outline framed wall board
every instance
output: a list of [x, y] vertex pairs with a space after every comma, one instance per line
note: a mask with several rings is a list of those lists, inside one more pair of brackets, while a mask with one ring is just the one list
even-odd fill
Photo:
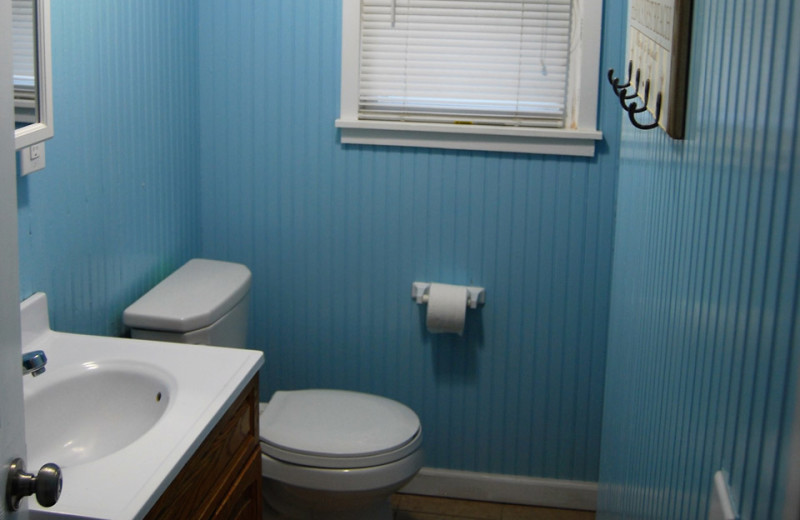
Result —
[[[646, 117], [638, 115], [644, 113], [644, 106], [660, 127], [675, 139], [682, 139], [684, 135], [686, 114], [692, 14], [692, 0], [629, 0], [626, 61], [629, 73], [627, 94], [623, 85], [620, 97], [623, 107], [627, 109], [632, 123], [641, 128], [636, 122]], [[654, 121], [648, 128], [657, 126]]]

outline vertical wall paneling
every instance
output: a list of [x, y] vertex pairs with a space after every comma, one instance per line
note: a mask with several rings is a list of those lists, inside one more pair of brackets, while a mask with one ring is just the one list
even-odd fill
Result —
[[[428, 466], [593, 481], [597, 471], [610, 275], [619, 116], [613, 100], [602, 98], [600, 126], [607, 136], [594, 159], [340, 145], [333, 123], [339, 112], [340, 3], [304, 0], [209, 2], [199, 3], [199, 86], [202, 255], [246, 263], [254, 273], [250, 343], [264, 349], [267, 359], [262, 375], [262, 399], [276, 390], [316, 386], [364, 390], [399, 399], [413, 407], [423, 419]], [[410, 299], [410, 284], [416, 280], [486, 286], [488, 305], [470, 313], [464, 338], [430, 335], [424, 330], [424, 309]], [[621, 56], [623, 42], [614, 30], [604, 40], [605, 56]], [[611, 5], [606, 16], [619, 17], [620, 6]]]
[[800, 244], [800, 184], [797, 80], [800, 75], [800, 11], [791, 0], [760, 2], [695, 0], [687, 132], [686, 141], [671, 141], [660, 131], [642, 132], [623, 124], [620, 165], [601, 457], [600, 518], [705, 518], [714, 471], [725, 469], [741, 518], [781, 518], [788, 466], [788, 438], [792, 423], [797, 369]]
[[124, 332], [120, 317], [123, 309], [177, 266], [199, 252], [199, 172], [197, 98], [197, 8], [189, 1], [158, 2], [151, 0], [136, 3], [96, 0], [51, 1], [55, 135], [46, 145], [47, 169], [18, 180], [22, 299], [39, 290], [48, 293], [54, 327], [66, 331], [118, 335]]
[[[238, 0], [229, 2], [52, 0], [55, 137], [47, 143], [47, 169], [18, 181], [22, 298], [39, 289], [48, 292], [56, 329], [110, 335], [125, 333], [119, 318], [124, 307], [192, 255], [244, 262], [254, 271], [250, 342], [268, 355], [261, 379], [265, 399], [273, 390], [315, 386], [364, 390], [396, 398], [419, 411], [426, 433], [427, 466], [581, 480], [597, 480], [608, 318], [619, 130], [617, 102], [601, 95], [599, 126], [606, 136], [593, 159], [339, 145], [333, 122], [339, 111], [339, 2]], [[471, 313], [464, 338], [429, 335], [424, 329], [424, 309], [410, 300], [410, 283], [417, 279], [486, 286], [487, 306]], [[604, 32], [603, 62], [621, 61], [623, 41], [617, 31]], [[622, 16], [622, 6], [607, 1], [606, 27]]]

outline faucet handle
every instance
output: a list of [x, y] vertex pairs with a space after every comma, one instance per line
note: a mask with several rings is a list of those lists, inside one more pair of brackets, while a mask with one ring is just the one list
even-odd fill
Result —
[[34, 377], [39, 375], [45, 371], [45, 366], [47, 363], [47, 359], [43, 350], [37, 350], [23, 354], [22, 364], [23, 370], [23, 375], [30, 373]]

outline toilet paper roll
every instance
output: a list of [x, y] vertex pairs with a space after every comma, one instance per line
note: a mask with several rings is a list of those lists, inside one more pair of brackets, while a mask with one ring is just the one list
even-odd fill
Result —
[[432, 333], [455, 333], [459, 335], [463, 334], [468, 294], [466, 287], [446, 284], [432, 283], [429, 289], [428, 297], [426, 323], [427, 329]]

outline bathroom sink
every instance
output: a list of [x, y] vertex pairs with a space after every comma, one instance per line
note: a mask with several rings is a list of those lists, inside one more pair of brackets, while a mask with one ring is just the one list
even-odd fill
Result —
[[63, 488], [58, 502], [52, 508], [43, 508], [35, 500], [27, 499], [31, 520], [91, 519], [140, 520], [145, 516], [263, 363], [263, 355], [256, 351], [64, 333], [50, 330], [46, 296], [41, 292], [21, 303], [22, 353], [44, 350], [47, 360], [45, 371], [36, 377], [25, 375], [23, 381], [28, 470], [34, 472], [45, 463], [55, 463], [62, 468]]
[[24, 385], [26, 434], [30, 467], [38, 467], [47, 462], [56, 461], [62, 469], [96, 460], [128, 446], [152, 428], [164, 415], [170, 403], [170, 396], [175, 386], [174, 378], [154, 365], [144, 363], [88, 362], [51, 369], [38, 377], [26, 377]]

